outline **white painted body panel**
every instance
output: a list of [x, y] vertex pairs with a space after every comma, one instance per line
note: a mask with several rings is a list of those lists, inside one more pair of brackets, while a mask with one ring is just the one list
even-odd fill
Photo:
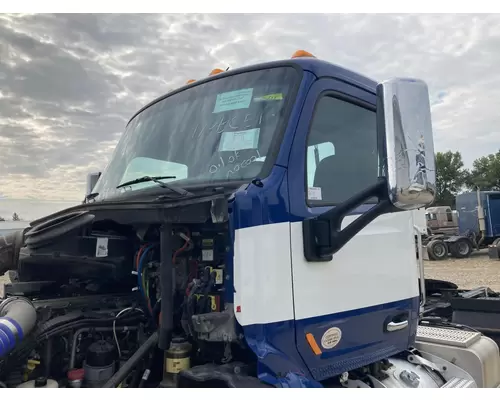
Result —
[[[243, 326], [255, 324], [262, 324], [290, 320], [294, 319], [293, 308], [290, 243], [290, 222], [264, 225], [236, 230], [235, 234], [234, 255], [234, 309], [237, 321]], [[238, 313], [238, 306], [242, 308]]]
[[[412, 214], [407, 211], [382, 215], [377, 218], [361, 231], [336, 254], [331, 262], [307, 262], [303, 256], [302, 223], [291, 223], [293, 286], [296, 320], [353, 310], [406, 299], [419, 296], [418, 279], [418, 268], [415, 251]], [[343, 226], [344, 227], [359, 216], [349, 216], [344, 219]]]
[[427, 228], [426, 209], [424, 208], [419, 208], [421, 209], [413, 210], [411, 212], [413, 217], [414, 225], [420, 232], [422, 234], [426, 234], [427, 232]]
[[[331, 262], [319, 263], [308, 263], [303, 256], [302, 222], [272, 224], [236, 230], [234, 253], [234, 311], [240, 325], [262, 324], [327, 315], [415, 297], [419, 296], [418, 281], [419, 274], [414, 245], [413, 215], [410, 211], [382, 215], [361, 231], [336, 254]], [[344, 227], [358, 217], [349, 216], [344, 219]]]

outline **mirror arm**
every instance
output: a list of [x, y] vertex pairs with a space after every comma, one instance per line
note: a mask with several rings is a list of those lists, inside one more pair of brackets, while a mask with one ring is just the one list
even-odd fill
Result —
[[[387, 182], [385, 177], [379, 177], [378, 182], [355, 195], [346, 201], [317, 217], [303, 221], [304, 253], [307, 261], [331, 261], [333, 255], [340, 250], [343, 246], [372, 221], [381, 214], [396, 210], [389, 198], [387, 191]], [[371, 197], [377, 197], [378, 201], [372, 208], [358, 217], [345, 228], [341, 230], [342, 221], [348, 214], [363, 204]]]

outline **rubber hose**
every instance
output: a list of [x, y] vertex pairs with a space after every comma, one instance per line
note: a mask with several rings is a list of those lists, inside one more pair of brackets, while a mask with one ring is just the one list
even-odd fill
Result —
[[106, 383], [102, 388], [114, 388], [124, 380], [130, 373], [137, 364], [144, 358], [146, 354], [150, 351], [157, 345], [158, 341], [158, 331], [155, 331], [139, 348], [123, 365]]
[[[16, 348], [9, 358], [8, 364], [11, 370], [12, 366], [22, 362], [37, 345], [45, 340], [63, 333], [69, 330], [76, 329], [89, 326], [94, 327], [98, 326], [102, 324], [111, 323], [116, 319], [111, 318], [110, 319], [100, 320], [90, 319], [92, 320], [80, 320], [71, 322], [62, 326], [58, 326], [50, 331], [43, 332], [42, 334], [25, 342], [18, 348]], [[127, 325], [135, 323], [138, 321], [138, 317], [128, 318], [123, 317], [115, 320], [117, 329], [123, 325]], [[0, 362], [0, 372], [2, 372], [7, 364], [8, 363]]]
[[31, 332], [35, 325], [37, 320], [37, 316], [35, 308], [29, 300], [21, 297], [11, 297], [0, 303], [0, 357], [7, 355], [23, 338]]
[[[38, 333], [28, 341], [23, 343], [20, 347], [15, 349], [14, 351], [16, 355], [22, 352], [30, 351], [38, 344], [44, 340], [70, 330], [88, 326], [96, 327], [102, 324], [112, 323], [115, 319], [113, 317], [112, 319], [98, 320], [93, 319], [89, 320], [83, 320], [73, 321], [63, 325], [55, 327], [48, 331]], [[117, 319], [117, 327], [128, 324], [134, 323], [138, 321], [137, 316], [132, 318], [121, 318]]]

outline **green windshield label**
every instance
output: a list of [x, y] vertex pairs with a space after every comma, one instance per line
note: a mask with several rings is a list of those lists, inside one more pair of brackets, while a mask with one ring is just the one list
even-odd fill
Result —
[[274, 94], [270, 94], [259, 97], [254, 98], [254, 102], [273, 101], [279, 101], [283, 100], [283, 94], [281, 93], [272, 93]]
[[252, 99], [253, 93], [253, 88], [247, 88], [249, 89], [244, 89], [223, 93], [217, 95], [216, 102], [213, 113], [217, 113], [234, 110], [241, 109], [249, 108]]
[[256, 128], [257, 129], [252, 129], [243, 131], [231, 132], [223, 132], [221, 136], [221, 140], [219, 146], [219, 151], [223, 152], [232, 151], [244, 150], [249, 149], [256, 149], [258, 148], [260, 129]]

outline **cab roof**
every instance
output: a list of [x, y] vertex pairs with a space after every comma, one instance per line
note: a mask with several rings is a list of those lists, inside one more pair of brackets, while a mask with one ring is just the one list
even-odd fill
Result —
[[314, 57], [302, 57], [255, 64], [225, 71], [218, 69], [213, 70], [208, 77], [198, 80], [190, 79], [187, 84], [155, 99], [135, 113], [130, 119], [128, 123], [144, 110], [156, 103], [174, 94], [187, 89], [190, 87], [228, 76], [248, 71], [284, 66], [291, 66], [303, 71], [307, 71], [314, 74], [318, 78], [332, 78], [340, 80], [355, 86], [372, 94], [376, 94], [376, 90], [377, 82], [360, 74], [332, 63], [318, 59]]

